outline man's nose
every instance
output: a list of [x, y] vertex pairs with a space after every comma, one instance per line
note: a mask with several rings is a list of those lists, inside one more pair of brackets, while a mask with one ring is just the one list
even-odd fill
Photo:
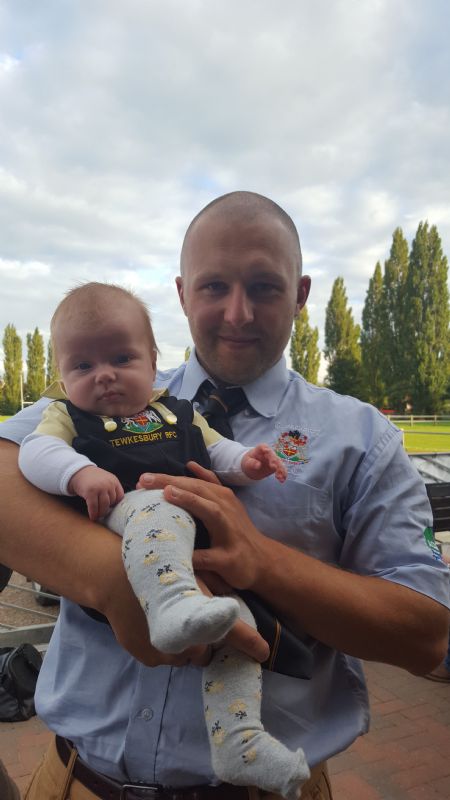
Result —
[[226, 295], [225, 302], [224, 321], [234, 326], [239, 327], [244, 325], [252, 321], [254, 316], [253, 305], [244, 287], [236, 286]]

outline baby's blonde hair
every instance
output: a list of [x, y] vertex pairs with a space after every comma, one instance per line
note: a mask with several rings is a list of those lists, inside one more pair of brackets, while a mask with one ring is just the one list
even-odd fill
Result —
[[89, 282], [72, 288], [58, 305], [51, 319], [50, 328], [53, 350], [56, 360], [58, 360], [58, 353], [57, 332], [58, 326], [62, 321], [66, 324], [74, 321], [87, 327], [100, 323], [104, 320], [105, 314], [114, 315], [114, 303], [119, 299], [125, 299], [132, 302], [143, 319], [151, 351], [158, 352], [153, 330], [149, 311], [145, 303], [131, 291], [113, 283]]

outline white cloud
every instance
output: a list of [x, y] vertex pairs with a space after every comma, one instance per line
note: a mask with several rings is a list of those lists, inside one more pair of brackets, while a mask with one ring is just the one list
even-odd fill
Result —
[[4, 76], [11, 72], [20, 64], [19, 60], [13, 57], [8, 54], [0, 54], [0, 80]]
[[307, 270], [313, 277], [310, 320], [323, 331], [325, 309], [335, 277], [343, 275], [355, 314], [360, 312], [374, 263], [387, 257], [394, 228], [400, 225], [411, 240], [421, 218], [438, 225], [445, 251], [449, 252], [450, 83], [449, 16], [445, 1], [435, 0], [425, 7], [419, 0], [349, 0], [286, 1], [281, 8], [268, 0], [193, 0], [184, 4], [171, 0], [162, 4], [105, 0], [55, 2], [25, 0], [0, 7], [0, 273], [3, 278], [0, 305], [0, 330], [11, 320], [23, 333], [37, 325], [45, 332], [54, 306], [69, 287], [85, 279], [114, 280], [133, 286], [151, 305], [160, 346], [166, 361], [178, 362], [190, 337], [173, 285], [183, 233], [192, 216], [214, 196], [239, 187], [265, 193], [285, 207], [299, 226]]

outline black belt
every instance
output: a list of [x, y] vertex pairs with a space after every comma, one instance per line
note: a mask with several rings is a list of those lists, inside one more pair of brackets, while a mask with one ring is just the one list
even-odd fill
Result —
[[[217, 786], [173, 787], [135, 783], [121, 784], [93, 770], [78, 757], [74, 764], [72, 776], [88, 790], [102, 800], [227, 800], [231, 798], [235, 800], [249, 800], [249, 793], [247, 788], [222, 783]], [[56, 746], [58, 754], [63, 764], [67, 767], [73, 748], [69, 741], [56, 735]]]

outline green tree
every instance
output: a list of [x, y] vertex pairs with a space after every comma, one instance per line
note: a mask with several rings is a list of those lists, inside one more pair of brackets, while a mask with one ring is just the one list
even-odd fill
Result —
[[385, 345], [384, 341], [385, 331], [384, 299], [383, 294], [383, 279], [381, 265], [377, 262], [373, 275], [370, 280], [362, 313], [361, 343], [361, 358], [362, 374], [367, 393], [368, 400], [378, 407], [383, 406], [385, 401], [386, 387], [383, 379], [385, 362]]
[[5, 329], [3, 339], [4, 363], [3, 412], [6, 414], [15, 414], [21, 407], [21, 391], [22, 369], [22, 341], [18, 334], [14, 325], [8, 324]]
[[307, 309], [305, 306], [295, 319], [293, 331], [290, 342], [290, 352], [292, 368], [304, 377], [309, 382], [316, 384], [320, 365], [320, 351], [318, 347], [319, 332], [317, 327], [313, 328], [309, 325], [309, 318]]
[[352, 395], [366, 400], [366, 393], [364, 387], [361, 368], [361, 351], [359, 343], [360, 328], [353, 320], [352, 309], [347, 307], [347, 297], [343, 277], [338, 277], [334, 282], [330, 299], [326, 309], [324, 354], [328, 361], [327, 385], [339, 393]]
[[443, 252], [440, 238], [436, 226], [429, 227], [428, 223], [420, 222], [411, 247], [408, 274], [406, 279], [405, 330], [409, 348], [408, 366], [409, 370], [413, 408], [415, 413], [433, 413], [439, 410], [446, 392], [449, 376], [449, 317], [448, 264]]
[[47, 348], [46, 371], [46, 386], [48, 386], [58, 379], [59, 375], [54, 355], [51, 338], [49, 339]]
[[410, 368], [411, 356], [410, 351], [411, 343], [405, 334], [406, 318], [406, 283], [409, 266], [409, 247], [400, 227], [394, 231], [389, 258], [385, 261], [383, 281], [383, 327], [384, 351], [383, 376], [387, 392], [389, 405], [398, 411], [403, 411], [404, 405], [410, 390]]
[[36, 326], [33, 334], [27, 332], [27, 378], [25, 390], [25, 396], [27, 401], [35, 402], [41, 395], [45, 388], [45, 367], [44, 344], [43, 337]]

